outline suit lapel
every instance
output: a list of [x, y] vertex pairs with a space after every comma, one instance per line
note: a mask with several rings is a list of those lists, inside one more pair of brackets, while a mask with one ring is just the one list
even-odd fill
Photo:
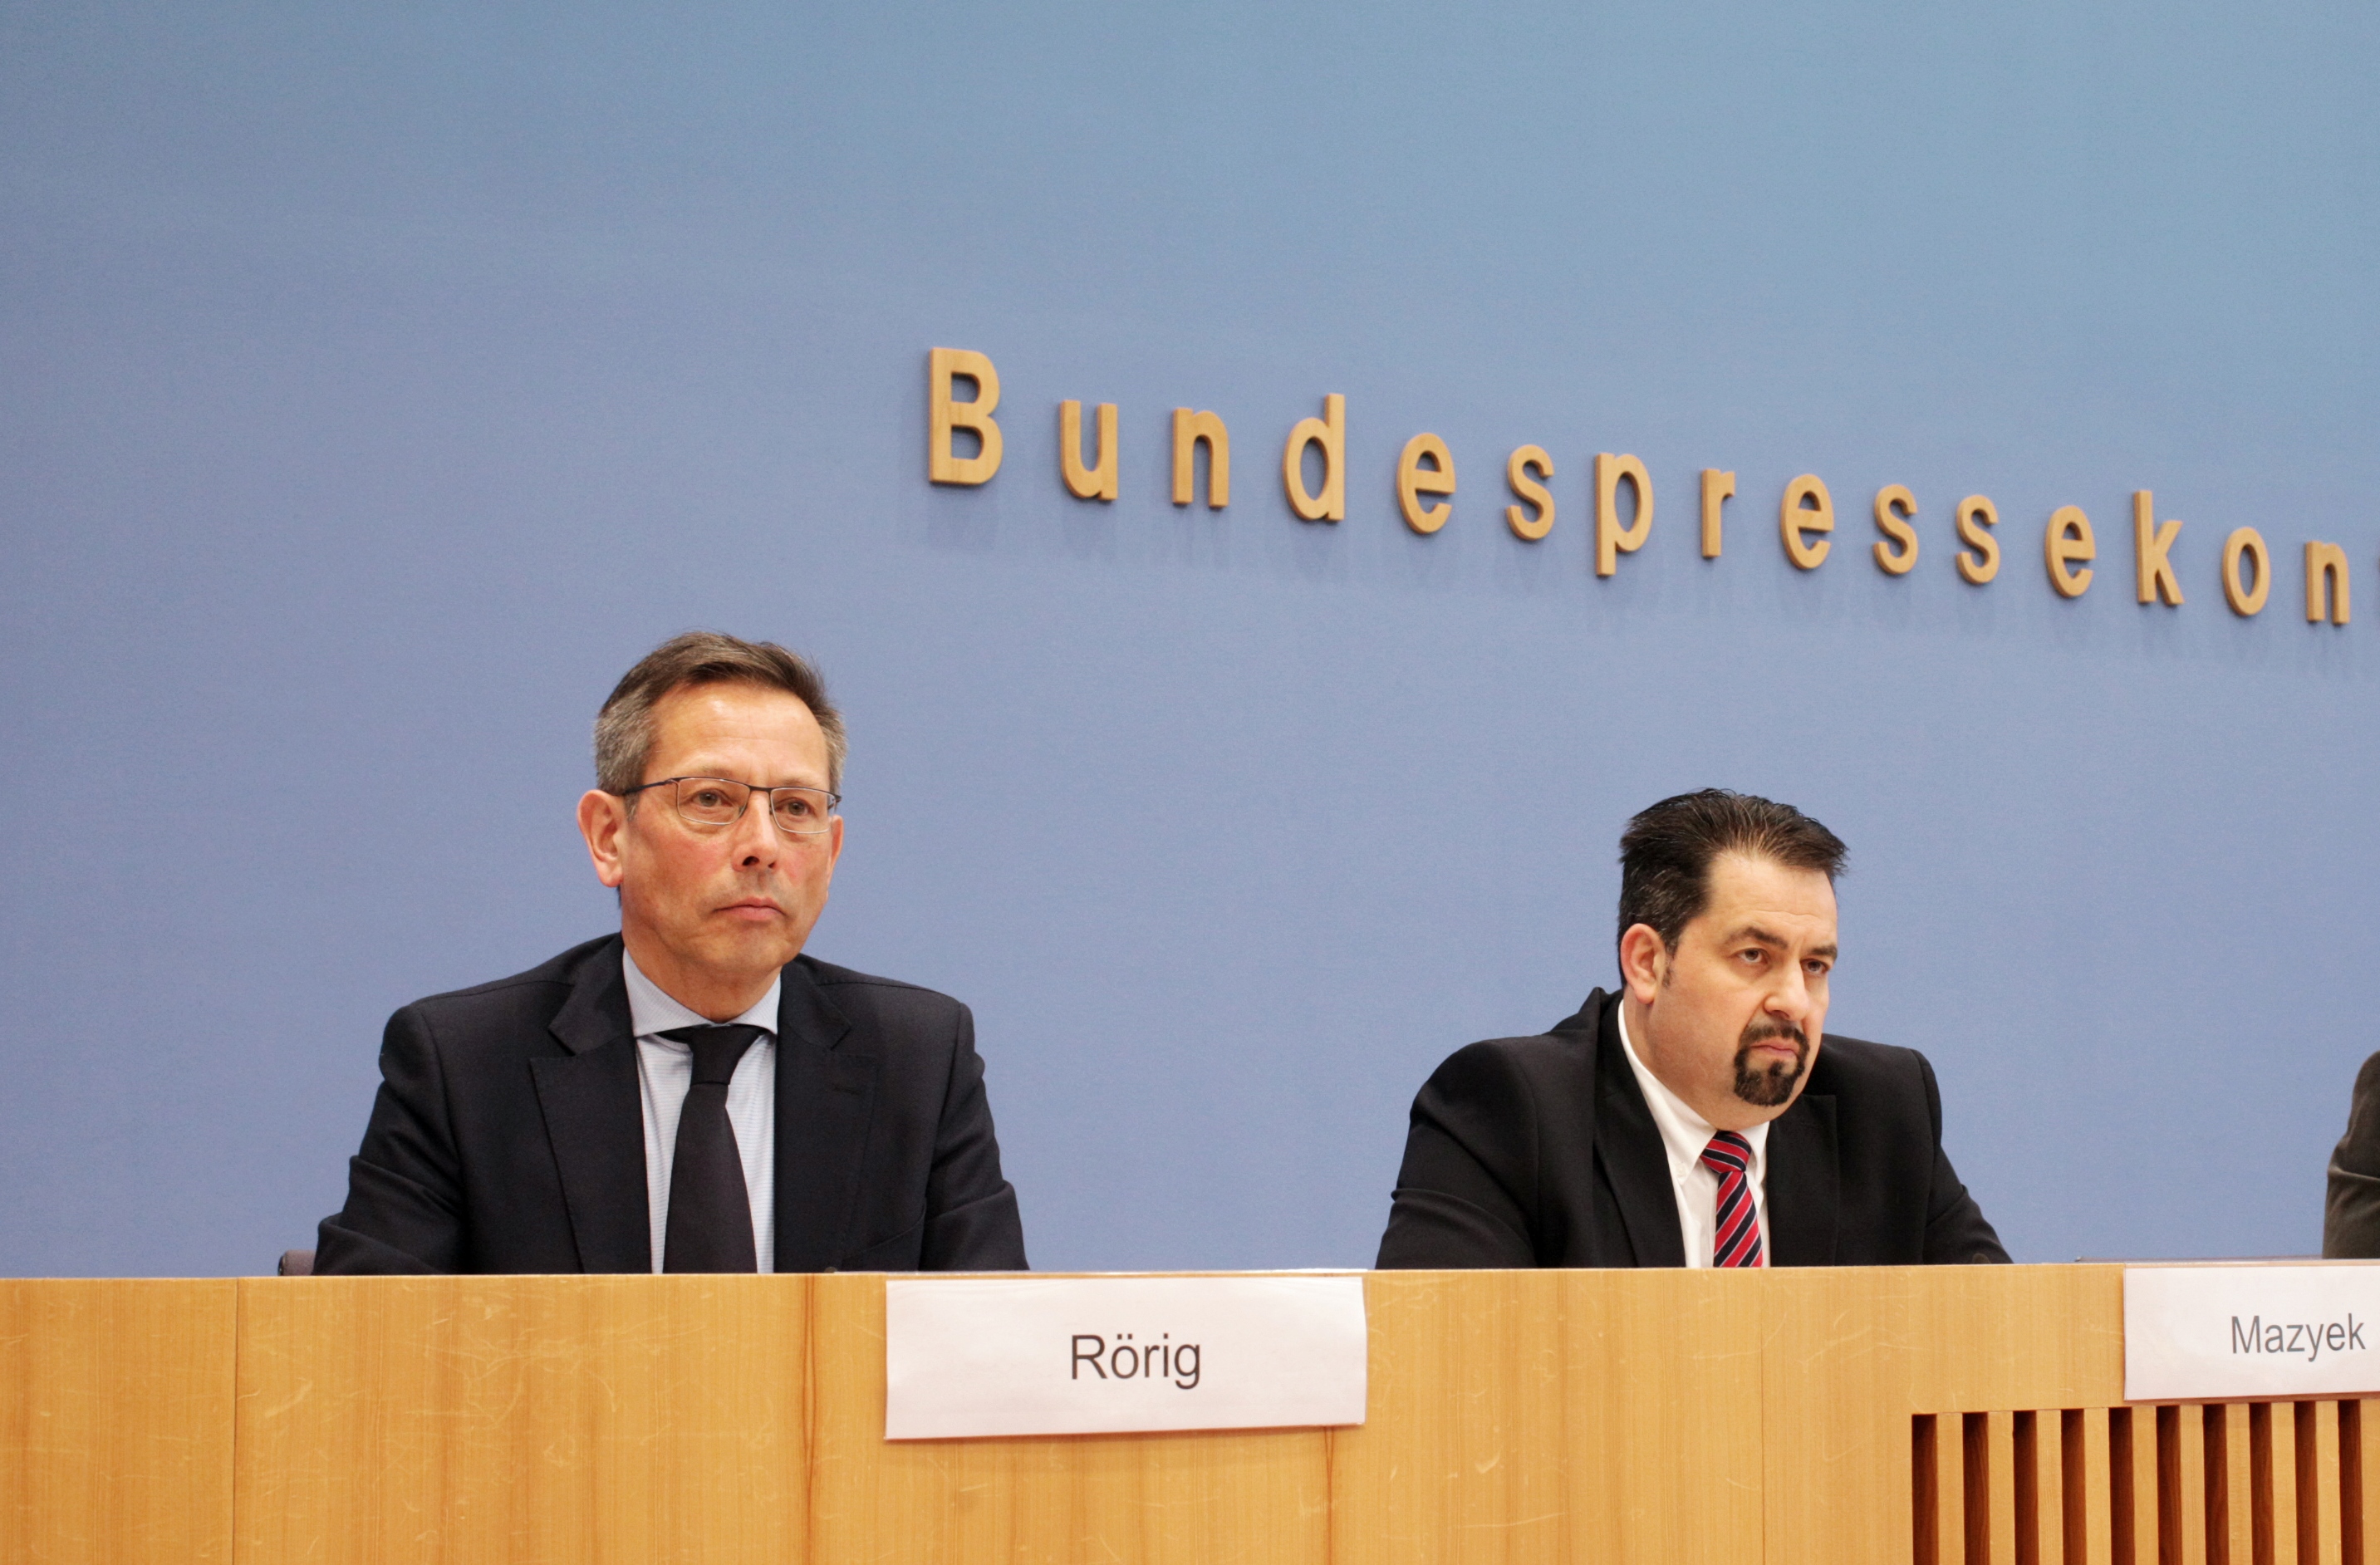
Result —
[[1596, 1155], [1619, 1207], [1633, 1255], [1633, 1264], [1640, 1267], [1682, 1267], [1685, 1263], [1683, 1243], [1665, 1148], [1621, 1043], [1617, 1021], [1618, 997], [1607, 998], [1597, 1030]]
[[532, 1072], [583, 1272], [650, 1272], [652, 1265], [640, 1090], [619, 942], [616, 939], [599, 947], [577, 970], [569, 997], [549, 1027], [567, 1053], [531, 1059]]
[[1834, 1263], [1840, 1204], [1840, 1175], [1837, 1159], [1836, 1102], [1834, 1097], [1804, 1094], [1770, 1125], [1766, 1150], [1767, 1220], [1772, 1266], [1823, 1266]]
[[849, 1252], [851, 1219], [858, 1196], [877, 1089], [879, 1061], [844, 1044], [852, 1026], [797, 962], [783, 969], [776, 1074], [775, 1269], [781, 1272], [828, 1270]]

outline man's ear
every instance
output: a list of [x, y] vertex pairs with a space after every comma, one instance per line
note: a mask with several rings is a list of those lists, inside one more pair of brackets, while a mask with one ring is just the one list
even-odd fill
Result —
[[1670, 955], [1658, 933], [1649, 925], [1640, 923], [1631, 926], [1620, 941], [1620, 960], [1622, 978], [1630, 996], [1645, 1006], [1652, 1004], [1668, 974]]
[[626, 821], [626, 801], [614, 795], [592, 789], [581, 797], [577, 810], [577, 822], [601, 884], [617, 890], [624, 879], [620, 839]]

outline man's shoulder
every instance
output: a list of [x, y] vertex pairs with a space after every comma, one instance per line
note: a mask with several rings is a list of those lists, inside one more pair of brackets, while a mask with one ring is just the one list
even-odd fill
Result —
[[900, 1030], [922, 1026], [953, 1026], [966, 1012], [965, 1004], [950, 995], [918, 985], [855, 970], [803, 954], [791, 964], [853, 1024]]
[[1541, 1034], [1480, 1039], [1457, 1050], [1450, 1061], [1467, 1059], [1475, 1062], [1493, 1062], [1507, 1068], [1534, 1073], [1554, 1070], [1594, 1069], [1597, 1040], [1592, 1032], [1557, 1031]]
[[399, 1015], [415, 1015], [443, 1030], [479, 1023], [500, 1023], [540, 1013], [549, 1017], [560, 1009], [571, 991], [608, 951], [617, 965], [618, 935], [609, 935], [580, 943], [525, 971], [467, 988], [426, 996], [401, 1009]]
[[1599, 1055], [1604, 1022], [1613, 999], [1599, 989], [1593, 991], [1577, 1012], [1541, 1033], [1484, 1039], [1463, 1048], [1447, 1063], [1464, 1059], [1529, 1074], [1593, 1072]]
[[1547, 1033], [1487, 1038], [1464, 1046], [1442, 1061], [1425, 1089], [1445, 1098], [1478, 1101], [1524, 1099], [1540, 1107], [1590, 1104], [1599, 1045], [1597, 1030], [1563, 1025]]

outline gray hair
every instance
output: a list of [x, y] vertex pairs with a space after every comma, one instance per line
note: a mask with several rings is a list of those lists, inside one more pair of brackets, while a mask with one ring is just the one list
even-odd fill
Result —
[[693, 631], [673, 637], [650, 652], [624, 675], [601, 707], [594, 726], [594, 759], [599, 789], [621, 795], [640, 785], [655, 737], [653, 710], [663, 698], [682, 688], [711, 684], [740, 683], [785, 691], [802, 701], [818, 722], [828, 745], [829, 791], [838, 792], [848, 746], [843, 718], [829, 698], [823, 678], [808, 660], [773, 642], [750, 642], [719, 632]]

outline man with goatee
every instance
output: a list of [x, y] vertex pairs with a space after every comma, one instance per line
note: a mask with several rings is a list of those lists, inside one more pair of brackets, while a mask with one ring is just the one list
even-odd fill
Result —
[[1546, 1035], [1475, 1042], [1446, 1060], [1418, 1093], [1379, 1268], [1728, 1267], [2003, 1262], [2010, 1258], [1942, 1150], [1940, 1097], [1932, 1067], [1917, 1051], [1824, 1034], [1839, 934], [1833, 882], [1844, 867], [1844, 843], [1794, 807], [1719, 789], [1668, 798], [1635, 816], [1622, 835], [1618, 993], [1592, 992], [1580, 1011]]

